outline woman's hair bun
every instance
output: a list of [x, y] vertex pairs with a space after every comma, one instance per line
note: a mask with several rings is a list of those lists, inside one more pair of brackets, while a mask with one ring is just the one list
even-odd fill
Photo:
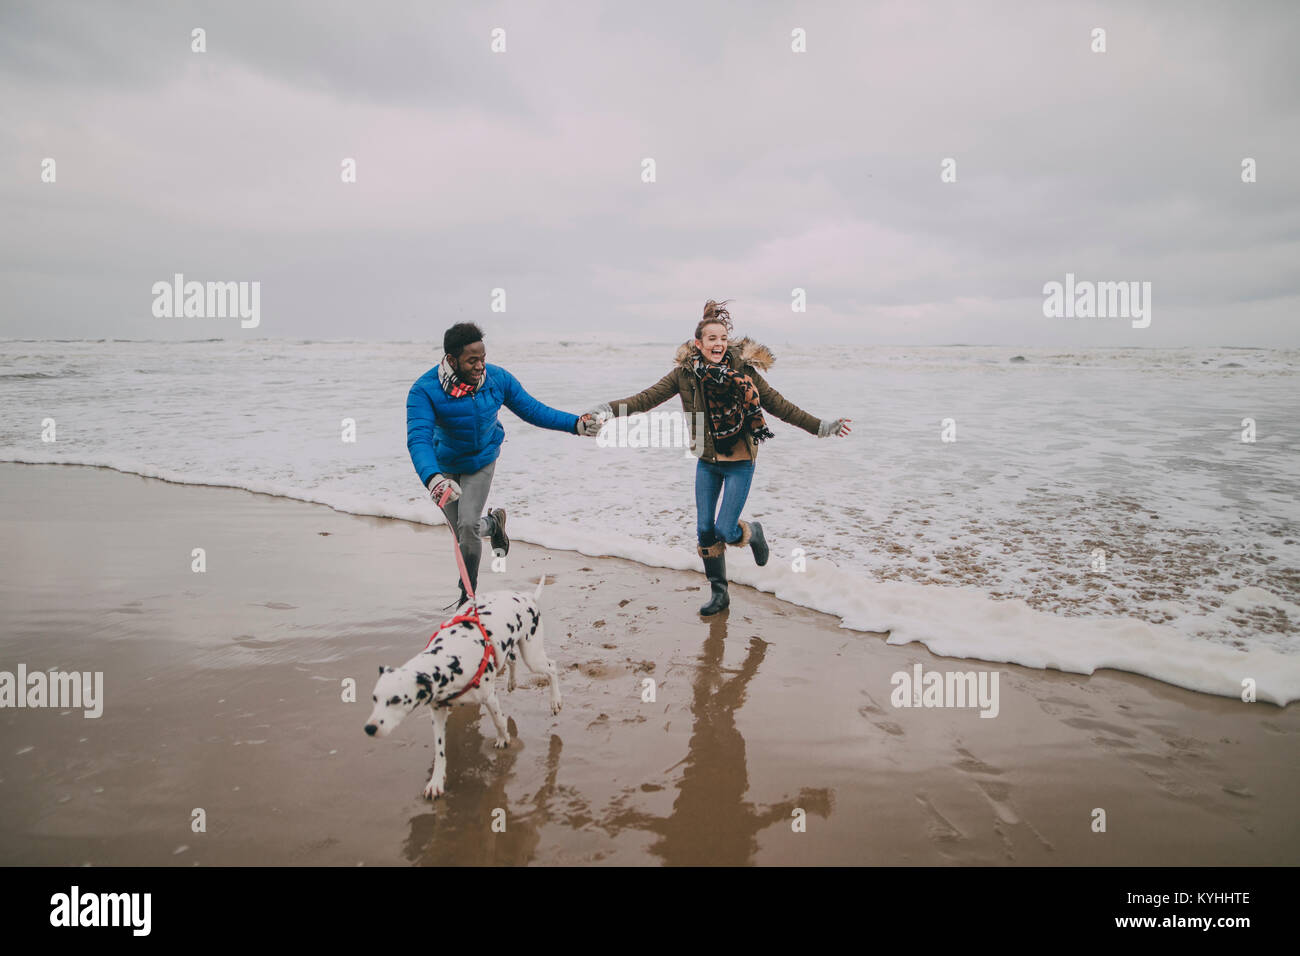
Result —
[[729, 335], [733, 332], [733, 327], [730, 315], [725, 305], [732, 300], [724, 300], [720, 302], [710, 299], [705, 303], [701, 322], [697, 326], [695, 337], [697, 339], [701, 338], [703, 330], [706, 325], [717, 323], [723, 324]]

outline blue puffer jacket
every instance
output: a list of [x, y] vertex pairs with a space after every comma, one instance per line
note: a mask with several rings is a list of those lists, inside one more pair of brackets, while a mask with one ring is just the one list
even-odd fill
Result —
[[409, 390], [407, 402], [408, 451], [421, 481], [425, 486], [434, 474], [465, 474], [476, 471], [497, 459], [505, 432], [497, 414], [503, 404], [522, 419], [536, 426], [575, 434], [578, 416], [553, 409], [530, 396], [511, 373], [498, 366], [487, 363], [483, 382], [469, 395], [453, 399], [441, 386], [437, 365], [420, 377]]

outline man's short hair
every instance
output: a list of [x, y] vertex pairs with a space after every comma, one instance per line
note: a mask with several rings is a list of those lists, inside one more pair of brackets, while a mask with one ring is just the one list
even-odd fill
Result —
[[484, 337], [482, 330], [474, 323], [464, 322], [455, 324], [444, 333], [444, 351], [454, 358], [458, 358], [465, 347], [476, 342], [482, 341]]

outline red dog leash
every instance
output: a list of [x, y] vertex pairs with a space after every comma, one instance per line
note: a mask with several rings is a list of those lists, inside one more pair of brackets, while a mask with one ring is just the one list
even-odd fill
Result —
[[[444, 702], [449, 702], [469, 691], [478, 687], [490, 661], [496, 663], [495, 649], [481, 621], [474, 591], [471, 585], [466, 567], [454, 526], [448, 522], [454, 545], [454, 550], [462, 582], [469, 600], [468, 609], [442, 624], [425, 645], [427, 650], [441, 631], [459, 623], [470, 622], [477, 626], [483, 637], [485, 647], [484, 654], [474, 678], [468, 686], [446, 698]], [[441, 510], [444, 506], [451, 489], [447, 489], [437, 503]]]

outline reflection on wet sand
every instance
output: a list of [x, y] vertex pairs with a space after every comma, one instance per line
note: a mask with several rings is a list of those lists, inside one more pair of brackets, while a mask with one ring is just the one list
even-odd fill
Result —
[[739, 669], [724, 680], [723, 660], [729, 613], [711, 619], [709, 635], [704, 644], [693, 683], [692, 710], [694, 724], [671, 815], [662, 818], [629, 809], [612, 817], [608, 826], [618, 829], [636, 828], [659, 836], [647, 849], [670, 865], [734, 865], [751, 863], [757, 848], [757, 833], [774, 824], [790, 824], [793, 808], [802, 807], [807, 813], [828, 817], [831, 803], [830, 790], [803, 788], [798, 797], [769, 805], [756, 805], [744, 799], [748, 789], [745, 741], [735, 725], [735, 716], [745, 701], [746, 689], [762, 662], [769, 643], [751, 636], [745, 659]]
[[[455, 789], [437, 801], [433, 810], [411, 818], [409, 835], [401, 851], [407, 860], [422, 865], [521, 865], [531, 861], [540, 839], [538, 832], [547, 815], [530, 814], [510, 805], [506, 789], [520, 750], [515, 745], [503, 751], [493, 750], [479, 729], [478, 709], [456, 708], [448, 719], [448, 758], [450, 766], [466, 768], [455, 780]], [[562, 742], [558, 735], [551, 735], [545, 782], [533, 799], [534, 811], [542, 811], [555, 787]], [[499, 832], [491, 827], [498, 810], [505, 811], [505, 829]], [[519, 734], [513, 720], [507, 720], [512, 740]], [[485, 750], [492, 756], [482, 759]]]
[[[728, 630], [727, 612], [711, 620], [692, 683], [692, 730], [686, 756], [674, 766], [681, 769], [671, 813], [662, 817], [623, 805], [641, 793], [640, 786], [629, 787], [606, 812], [591, 811], [588, 800], [568, 786], [556, 786], [562, 740], [552, 734], [544, 782], [526, 808], [509, 806], [506, 787], [517, 756], [513, 748], [486, 762], [480, 757], [486, 745], [474, 714], [453, 715], [448, 733], [451, 765], [467, 768], [434, 811], [414, 816], [403, 854], [411, 862], [427, 865], [512, 865], [530, 862], [540, 841], [540, 829], [555, 817], [575, 831], [594, 826], [612, 837], [633, 830], [655, 835], [647, 850], [669, 865], [736, 865], [752, 863], [758, 848], [757, 833], [773, 825], [790, 825], [795, 807], [826, 819], [831, 811], [831, 791], [826, 788], [803, 788], [796, 798], [758, 805], [744, 799], [749, 787], [744, 738], [736, 727], [736, 715], [745, 702], [747, 687], [762, 663], [769, 643], [751, 636], [742, 666], [733, 670], [722, 667]], [[492, 832], [492, 813], [499, 807], [506, 810], [509, 823], [504, 832]], [[561, 790], [565, 810], [554, 814], [550, 802]]]

